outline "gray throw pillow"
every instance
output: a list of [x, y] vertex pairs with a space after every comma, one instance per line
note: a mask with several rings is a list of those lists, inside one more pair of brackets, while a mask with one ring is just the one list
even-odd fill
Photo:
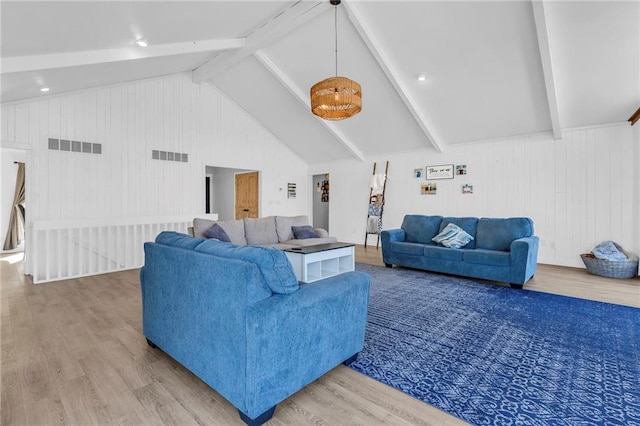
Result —
[[305, 226], [292, 226], [291, 228], [295, 239], [302, 239], [317, 238], [319, 237], [315, 230], [314, 230], [312, 226], [307, 225]]
[[211, 239], [216, 239], [223, 242], [231, 242], [231, 241], [227, 233], [216, 223], [204, 232], [203, 234], [206, 238]]

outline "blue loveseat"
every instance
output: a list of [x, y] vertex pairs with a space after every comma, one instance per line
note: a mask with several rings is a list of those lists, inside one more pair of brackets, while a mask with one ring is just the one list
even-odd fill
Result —
[[260, 424], [271, 418], [277, 404], [343, 362], [354, 358], [363, 347], [370, 281], [369, 276], [360, 272], [350, 272], [308, 284], [299, 285], [284, 252], [274, 248], [253, 246], [241, 247], [228, 243], [191, 237], [174, 232], [161, 232], [154, 243], [145, 243], [145, 264], [140, 273], [143, 311], [143, 333], [152, 347], [158, 347], [192, 372], [219, 393], [238, 409], [241, 417], [248, 424]]
[[[386, 266], [397, 265], [432, 271], [509, 283], [515, 288], [521, 288], [536, 272], [539, 240], [534, 234], [533, 223], [530, 218], [494, 218], [452, 217], [417, 215], [406, 215], [400, 229], [382, 231], [381, 236], [383, 259]], [[458, 226], [475, 239], [462, 248], [449, 248], [436, 244], [432, 239], [451, 223]]]

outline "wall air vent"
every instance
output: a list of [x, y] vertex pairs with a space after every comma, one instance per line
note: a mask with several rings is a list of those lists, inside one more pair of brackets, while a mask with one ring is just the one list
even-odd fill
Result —
[[102, 144], [88, 142], [74, 141], [63, 139], [48, 138], [48, 149], [53, 150], [72, 152], [90, 153], [97, 154], [102, 154]]
[[177, 162], [188, 162], [188, 154], [186, 153], [171, 152], [156, 150], [152, 150], [152, 159], [157, 160], [163, 160]]

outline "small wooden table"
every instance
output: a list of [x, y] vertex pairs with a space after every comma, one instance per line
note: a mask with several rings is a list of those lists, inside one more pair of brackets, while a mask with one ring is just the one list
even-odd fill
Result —
[[355, 264], [354, 244], [348, 243], [337, 242], [303, 247], [297, 247], [283, 250], [293, 267], [296, 278], [301, 282], [308, 283], [354, 270]]

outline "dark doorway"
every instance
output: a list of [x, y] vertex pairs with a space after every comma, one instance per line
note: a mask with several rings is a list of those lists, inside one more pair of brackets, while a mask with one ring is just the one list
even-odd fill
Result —
[[205, 178], [205, 213], [210, 215], [211, 211], [211, 199], [210, 195], [211, 193], [210, 189], [211, 185], [211, 179], [208, 175]]

